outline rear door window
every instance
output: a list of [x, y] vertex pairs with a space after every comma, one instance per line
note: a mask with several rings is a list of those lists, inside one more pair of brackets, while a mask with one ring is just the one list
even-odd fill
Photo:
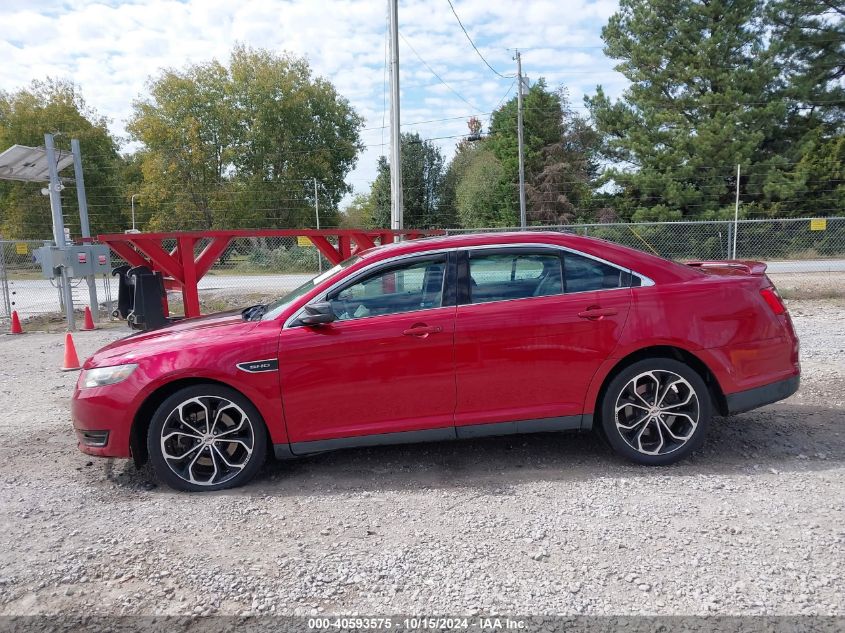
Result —
[[513, 253], [502, 252], [496, 253], [469, 253], [470, 303], [482, 303], [561, 294], [563, 290], [561, 264], [560, 258], [556, 253], [544, 252], [533, 253], [520, 251]]

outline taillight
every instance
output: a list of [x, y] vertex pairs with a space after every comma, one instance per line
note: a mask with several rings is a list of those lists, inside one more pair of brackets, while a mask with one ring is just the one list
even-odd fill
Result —
[[786, 308], [782, 300], [777, 291], [774, 287], [767, 287], [760, 290], [761, 295], [768, 305], [776, 315], [782, 315], [786, 313]]

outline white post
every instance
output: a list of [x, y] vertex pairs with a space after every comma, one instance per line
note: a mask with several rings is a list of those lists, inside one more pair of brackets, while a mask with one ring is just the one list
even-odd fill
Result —
[[131, 194], [131, 212], [132, 230], [133, 234], [136, 230], [135, 215], [135, 208], [134, 203], [135, 197], [139, 194]]
[[400, 110], [399, 69], [398, 32], [398, 0], [389, 0], [390, 16], [390, 32], [391, 100], [390, 118], [391, 138], [391, 156], [390, 161], [391, 183], [391, 228], [400, 231], [403, 227], [403, 201], [401, 163]]
[[735, 202], [735, 216], [733, 236], [732, 259], [736, 259], [738, 224], [739, 197], [740, 195], [740, 181], [741, 167], [738, 163], [737, 168], [736, 197]]
[[[85, 189], [83, 172], [81, 158], [81, 151], [78, 139], [71, 139], [71, 145], [74, 163], [74, 173], [76, 184], [78, 202], [80, 219], [81, 233], [83, 238], [90, 238], [91, 236], [87, 205], [87, 197]], [[86, 282], [88, 286], [89, 296], [89, 305], [92, 316], [93, 322], [99, 322], [99, 305], [96, 288], [96, 284], [95, 275], [86, 275]]]
[[[49, 193], [53, 222], [53, 231], [55, 244], [64, 252], [66, 244], [65, 233], [60, 197], [61, 185], [58, 174], [53, 135], [47, 132], [44, 136], [49, 175]], [[68, 330], [72, 332], [75, 328], [72, 293], [66, 268], [62, 265], [61, 274], [61, 296], [64, 306]]]
[[[317, 182], [316, 178], [313, 179], [315, 210], [316, 227], [320, 231], [319, 204]], [[318, 265], [318, 269], [321, 274], [322, 272], [322, 260], [319, 249], [314, 248], [317, 252]]]
[[523, 81], [521, 67], [521, 54], [517, 49], [516, 54], [517, 67], [518, 109], [518, 147], [519, 169], [519, 191], [520, 213], [520, 226], [524, 231], [527, 227], [527, 219], [525, 189], [524, 164], [524, 146], [523, 123]]

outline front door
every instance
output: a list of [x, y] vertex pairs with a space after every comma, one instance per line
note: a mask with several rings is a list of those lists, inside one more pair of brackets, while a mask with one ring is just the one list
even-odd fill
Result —
[[404, 259], [361, 274], [328, 294], [337, 320], [330, 324], [313, 327], [293, 325], [283, 330], [280, 337], [279, 360], [283, 404], [288, 433], [291, 444], [429, 429], [448, 429], [453, 436], [453, 417], [456, 400], [453, 349], [455, 316], [454, 293], [449, 291], [447, 254], [437, 254]]
[[[589, 382], [599, 366], [615, 348], [628, 312], [630, 300], [630, 275], [596, 260], [543, 247], [467, 250], [461, 261], [459, 277], [466, 281], [457, 312], [455, 339], [457, 397], [456, 422], [458, 436], [493, 433], [499, 428], [506, 432], [552, 430], [578, 427]], [[520, 429], [499, 423], [521, 422]], [[474, 425], [495, 424], [487, 429]]]

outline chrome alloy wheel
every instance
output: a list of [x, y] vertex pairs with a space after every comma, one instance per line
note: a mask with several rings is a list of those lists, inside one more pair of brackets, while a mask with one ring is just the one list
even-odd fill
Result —
[[167, 417], [162, 427], [160, 440], [161, 452], [170, 470], [181, 479], [192, 484], [203, 486], [217, 485], [232, 479], [246, 467], [252, 457], [255, 440], [253, 424], [242, 408], [228, 399], [217, 396], [197, 396], [180, 403]]
[[700, 407], [698, 395], [688, 381], [676, 373], [666, 370], [652, 370], [637, 375], [624, 386], [616, 400], [615, 407], [615, 423], [618, 433], [631, 448], [645, 455], [663, 455], [673, 452], [685, 445], [694, 434], [699, 423]]

